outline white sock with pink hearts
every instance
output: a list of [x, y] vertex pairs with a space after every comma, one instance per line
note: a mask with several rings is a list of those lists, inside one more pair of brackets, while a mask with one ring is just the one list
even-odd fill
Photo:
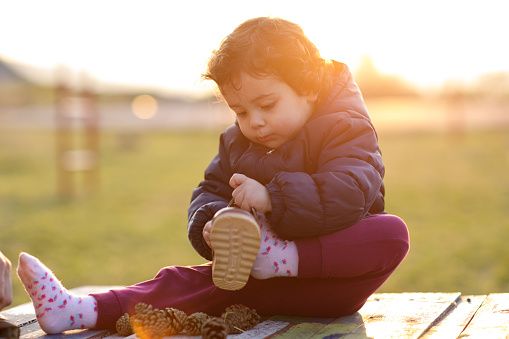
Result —
[[35, 257], [22, 252], [19, 257], [19, 262], [17, 272], [21, 280], [33, 303], [37, 319], [42, 330], [49, 334], [54, 333], [58, 333], [72, 329], [78, 329], [91, 328], [95, 326], [97, 319], [97, 302], [92, 296], [84, 295], [76, 295], [69, 292], [46, 266]]
[[272, 232], [265, 218], [262, 214], [258, 214], [258, 219], [260, 223], [261, 237], [261, 244], [258, 254], [251, 271], [251, 276], [257, 279], [265, 279], [277, 277], [293, 277], [297, 276], [299, 259], [297, 248], [295, 242], [280, 239], [277, 235]]

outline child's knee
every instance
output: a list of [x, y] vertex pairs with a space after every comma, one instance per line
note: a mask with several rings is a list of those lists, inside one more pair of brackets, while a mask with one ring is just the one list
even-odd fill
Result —
[[372, 237], [370, 243], [371, 248], [377, 255], [378, 260], [376, 260], [381, 266], [376, 269], [384, 272], [394, 270], [403, 260], [406, 256], [410, 247], [410, 243], [408, 229], [406, 223], [398, 216], [387, 214], [374, 216], [375, 220], [370, 220], [375, 223], [374, 225], [376, 231], [372, 233]]
[[398, 266], [404, 259], [408, 253], [409, 249], [409, 245], [408, 241], [397, 240], [395, 245], [393, 247], [393, 264], [394, 268]]
[[405, 253], [408, 252], [410, 241], [409, 235], [408, 228], [406, 224], [403, 219], [395, 215], [387, 214], [380, 216], [380, 222], [379, 227], [384, 228], [382, 233], [384, 238], [389, 239], [395, 240], [397, 242], [401, 242], [401, 246]]
[[389, 214], [384, 216], [384, 223], [386, 230], [386, 236], [390, 241], [392, 245], [391, 250], [394, 262], [394, 266], [399, 265], [407, 255], [410, 247], [410, 241], [408, 229], [406, 223], [399, 216]]

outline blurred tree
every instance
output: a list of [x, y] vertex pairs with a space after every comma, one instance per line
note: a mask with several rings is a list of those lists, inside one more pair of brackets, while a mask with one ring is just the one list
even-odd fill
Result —
[[485, 98], [491, 99], [499, 101], [509, 101], [509, 72], [496, 72], [483, 75], [479, 77], [474, 86], [474, 91], [479, 95]]
[[417, 96], [418, 94], [416, 89], [402, 79], [396, 76], [383, 74], [377, 70], [372, 60], [368, 57], [364, 57], [356, 73], [356, 80], [360, 87], [364, 97], [400, 96]]

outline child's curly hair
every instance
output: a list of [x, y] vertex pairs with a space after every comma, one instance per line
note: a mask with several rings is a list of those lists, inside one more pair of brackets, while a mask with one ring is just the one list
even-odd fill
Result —
[[243, 72], [255, 77], [271, 75], [275, 76], [289, 85], [300, 95], [319, 94], [329, 87], [332, 63], [322, 58], [316, 46], [307, 38], [299, 25], [280, 18], [260, 17], [245, 21], [223, 40], [218, 50], [214, 51], [208, 63], [208, 71], [203, 74], [203, 78], [215, 81], [221, 91], [226, 84], [239, 89], [238, 76]]

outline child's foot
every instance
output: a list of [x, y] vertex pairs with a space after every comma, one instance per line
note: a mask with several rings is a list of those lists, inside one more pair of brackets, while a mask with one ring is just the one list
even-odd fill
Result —
[[258, 218], [260, 222], [261, 236], [261, 246], [253, 266], [251, 274], [255, 279], [266, 279], [276, 277], [293, 277], [297, 276], [299, 259], [296, 244], [292, 241], [283, 240], [271, 231], [269, 226], [263, 215], [259, 214]]
[[97, 301], [91, 296], [78, 296], [71, 293], [66, 289], [62, 285], [50, 270], [41, 262], [36, 258], [26, 253], [22, 252], [19, 257], [19, 262], [17, 272], [25, 288], [33, 302], [34, 307], [37, 319], [42, 330], [49, 334], [54, 333], [59, 333], [69, 329], [91, 328], [95, 326], [97, 318]]
[[250, 275], [252, 266], [258, 252], [260, 244], [260, 232], [258, 224], [254, 218], [250, 213], [238, 208], [232, 207], [227, 207], [216, 213], [212, 222], [212, 227], [210, 237], [211, 245], [214, 255], [212, 269], [212, 276], [214, 284], [220, 288], [228, 290], [238, 290], [245, 286]]

